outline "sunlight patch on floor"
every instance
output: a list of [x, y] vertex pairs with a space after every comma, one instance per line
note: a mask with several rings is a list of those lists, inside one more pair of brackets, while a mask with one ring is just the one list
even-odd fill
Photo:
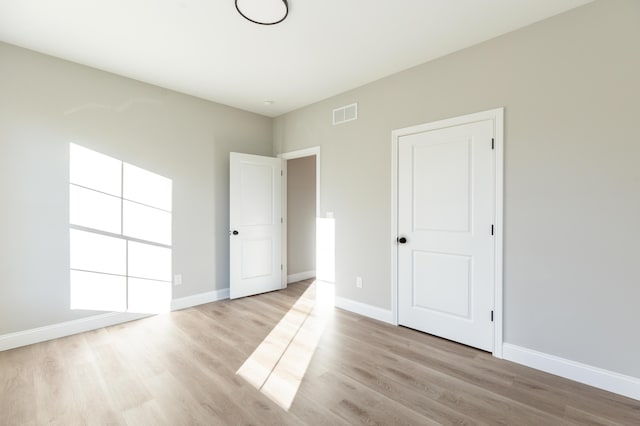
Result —
[[333, 284], [315, 281], [300, 297], [293, 306], [244, 363], [236, 373], [241, 376], [282, 408], [288, 411], [291, 406], [306, 372], [325, 327], [329, 312], [333, 305]]

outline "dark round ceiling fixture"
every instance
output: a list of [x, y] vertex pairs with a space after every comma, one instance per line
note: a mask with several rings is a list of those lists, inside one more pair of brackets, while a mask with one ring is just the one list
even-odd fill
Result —
[[[274, 25], [283, 22], [287, 17], [289, 12], [289, 8], [287, 0], [281, 0], [282, 4], [280, 7], [274, 7], [274, 5], [279, 5], [279, 1], [273, 0], [268, 2], [264, 0], [235, 0], [235, 6], [239, 14], [247, 20], [253, 23], [261, 25]], [[239, 1], [241, 4], [239, 7]]]

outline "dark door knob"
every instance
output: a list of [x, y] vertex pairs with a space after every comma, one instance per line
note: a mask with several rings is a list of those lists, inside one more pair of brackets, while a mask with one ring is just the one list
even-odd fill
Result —
[[396, 240], [401, 244], [405, 244], [407, 242], [407, 238], [403, 237], [400, 237]]
[[240, 233], [236, 230], [233, 230], [232, 233], [233, 235], [237, 235]]

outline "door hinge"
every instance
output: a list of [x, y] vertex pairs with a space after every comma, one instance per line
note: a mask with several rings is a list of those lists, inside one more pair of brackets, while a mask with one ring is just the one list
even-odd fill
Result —
[[494, 150], [495, 148], [495, 138], [492, 138], [491, 149]]
[[281, 216], [281, 225], [283, 222], [283, 218]]
[[281, 176], [283, 176], [283, 170], [281, 170]]
[[281, 263], [281, 270], [283, 270], [283, 265]]
[[492, 223], [491, 228], [491, 234], [493, 237], [494, 233], [494, 226]]
[[492, 309], [491, 314], [491, 322], [494, 322], [494, 312]]

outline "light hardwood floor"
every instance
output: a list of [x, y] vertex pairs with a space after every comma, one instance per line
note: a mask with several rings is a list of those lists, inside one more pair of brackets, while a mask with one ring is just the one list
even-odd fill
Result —
[[505, 361], [494, 359], [490, 354], [401, 327], [395, 327], [336, 309], [312, 310], [314, 285], [311, 280], [291, 285], [287, 290], [231, 301], [222, 301], [0, 353], [0, 425], [90, 424], [175, 425], [191, 424], [318, 425], [364, 424], [371, 425], [485, 424], [542, 425], [640, 425], [640, 402], [629, 399]]

